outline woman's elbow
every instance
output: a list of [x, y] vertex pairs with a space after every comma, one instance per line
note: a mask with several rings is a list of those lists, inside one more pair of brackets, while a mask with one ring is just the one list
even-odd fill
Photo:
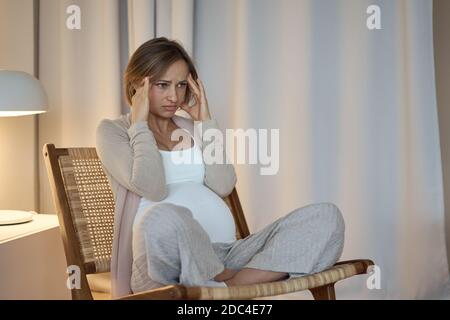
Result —
[[235, 175], [231, 177], [230, 178], [230, 179], [225, 181], [221, 181], [216, 184], [207, 184], [216, 194], [223, 198], [229, 195], [233, 190], [236, 184], [237, 180]]

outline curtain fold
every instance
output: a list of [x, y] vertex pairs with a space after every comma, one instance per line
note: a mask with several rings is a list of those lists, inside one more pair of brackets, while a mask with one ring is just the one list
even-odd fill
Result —
[[156, 12], [155, 16], [156, 22], [156, 37], [166, 37], [177, 40], [182, 44], [188, 53], [192, 56], [193, 54], [193, 36], [194, 2], [193, 0], [156, 0]]
[[128, 0], [128, 25], [129, 47], [129, 55], [130, 57], [140, 45], [155, 36], [156, 14], [155, 8], [156, 8], [156, 0]]

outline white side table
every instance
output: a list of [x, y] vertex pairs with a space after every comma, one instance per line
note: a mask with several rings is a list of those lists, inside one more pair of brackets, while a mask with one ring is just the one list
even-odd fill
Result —
[[0, 299], [71, 299], [70, 291], [66, 286], [67, 277], [65, 256], [57, 216], [49, 214], [35, 214], [31, 222], [13, 225], [0, 225]]

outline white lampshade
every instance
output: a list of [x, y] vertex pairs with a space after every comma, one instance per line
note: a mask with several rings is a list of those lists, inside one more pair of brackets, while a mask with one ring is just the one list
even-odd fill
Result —
[[22, 71], [2, 70], [0, 68], [0, 117], [19, 116], [43, 113], [47, 111], [48, 103], [47, 95], [38, 79], [27, 73]]
[[[26, 72], [0, 69], [0, 117], [8, 117], [29, 115], [42, 113], [47, 111], [48, 101], [47, 96], [39, 81], [34, 77]], [[33, 216], [29, 212], [13, 210], [0, 210], [0, 225], [14, 224], [28, 222], [33, 220]]]

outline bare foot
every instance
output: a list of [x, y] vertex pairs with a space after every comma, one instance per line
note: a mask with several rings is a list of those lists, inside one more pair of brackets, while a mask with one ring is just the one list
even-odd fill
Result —
[[277, 281], [287, 279], [289, 276], [289, 274], [284, 272], [279, 272], [263, 270], [251, 268], [243, 268], [230, 279], [224, 281], [228, 286], [247, 285], [259, 283], [263, 283]]
[[215, 282], [216, 281], [220, 281], [221, 282], [232, 278], [235, 274], [239, 272], [239, 270], [228, 269], [226, 268], [225, 267], [224, 271], [214, 277]]

